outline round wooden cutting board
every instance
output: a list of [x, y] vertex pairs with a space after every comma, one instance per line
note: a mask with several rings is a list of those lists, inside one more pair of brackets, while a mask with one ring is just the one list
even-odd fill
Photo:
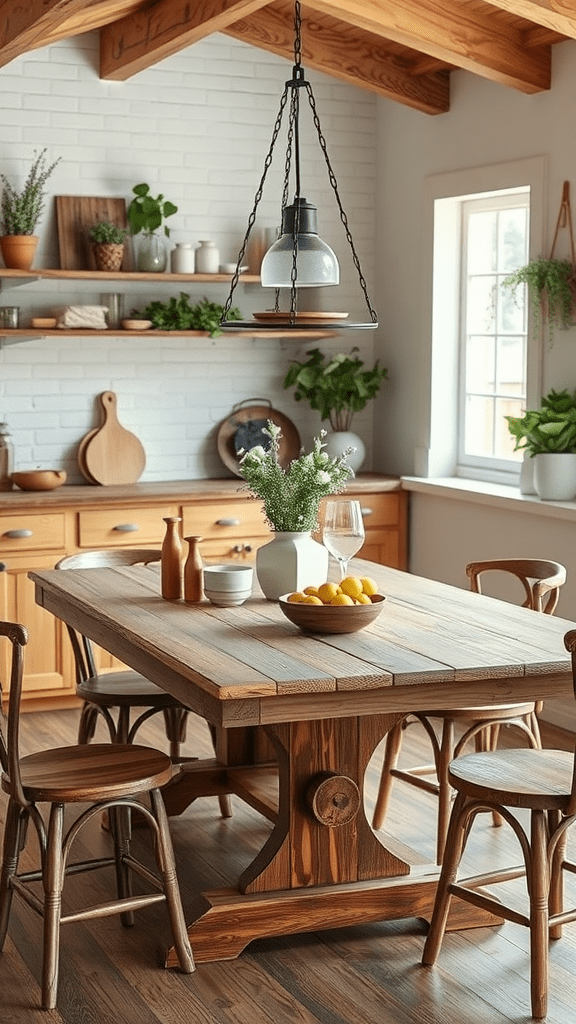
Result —
[[113, 391], [105, 391], [100, 396], [104, 417], [102, 425], [91, 434], [82, 450], [82, 461], [89, 478], [99, 484], [109, 485], [135, 483], [140, 477], [145, 468], [146, 458], [144, 449], [138, 438], [119, 423], [117, 415], [117, 397]]

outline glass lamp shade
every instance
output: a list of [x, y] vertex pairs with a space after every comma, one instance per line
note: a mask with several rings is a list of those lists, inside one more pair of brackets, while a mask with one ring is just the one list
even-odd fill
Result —
[[303, 198], [297, 198], [293, 205], [284, 208], [282, 219], [282, 233], [266, 253], [263, 259], [260, 273], [262, 287], [290, 288], [292, 284], [295, 218], [298, 209], [297, 268], [296, 287], [308, 287], [331, 286], [339, 284], [339, 266], [335, 253], [319, 236], [316, 229], [316, 208]]

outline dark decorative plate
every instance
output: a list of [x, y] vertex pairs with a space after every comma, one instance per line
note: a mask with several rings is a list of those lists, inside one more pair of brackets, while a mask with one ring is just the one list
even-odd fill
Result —
[[282, 434], [279, 454], [281, 465], [286, 466], [299, 455], [301, 445], [298, 431], [290, 419], [273, 408], [268, 399], [249, 399], [234, 406], [231, 415], [221, 422], [218, 428], [217, 437], [218, 454], [225, 466], [237, 476], [242, 476], [239, 467], [240, 450], [247, 451], [259, 445], [267, 449], [270, 441], [262, 431], [270, 420], [280, 427]]

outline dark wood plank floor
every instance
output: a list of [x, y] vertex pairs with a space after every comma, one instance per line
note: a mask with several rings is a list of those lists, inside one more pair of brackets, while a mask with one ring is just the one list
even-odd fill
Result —
[[[447, 935], [438, 966], [429, 970], [419, 966], [426, 928], [422, 921], [411, 919], [253, 942], [236, 961], [200, 965], [191, 977], [161, 968], [159, 958], [165, 937], [163, 909], [157, 905], [139, 913], [133, 929], [123, 929], [117, 917], [65, 926], [62, 933], [59, 1004], [57, 1012], [38, 1010], [41, 920], [16, 899], [9, 935], [0, 963], [0, 1021], [4, 1024], [260, 1024], [499, 1024], [529, 1020], [528, 935], [525, 929], [509, 924]], [[271, 826], [256, 813], [235, 799], [232, 819], [221, 819], [216, 798], [199, 800], [171, 824], [184, 905], [191, 905], [197, 890], [229, 884], [261, 846]], [[390, 826], [426, 860], [432, 860], [434, 848], [434, 799], [398, 782], [390, 813]], [[551, 994], [548, 1024], [564, 1024], [573, 1019], [576, 1002], [576, 924], [551, 948]], [[488, 816], [484, 816], [470, 845], [466, 860], [472, 872], [480, 865], [516, 862], [520, 859], [509, 829], [493, 827]], [[75, 711], [31, 713], [24, 717], [24, 746], [29, 749], [74, 741], [78, 715]], [[69, 901], [78, 903], [89, 891], [89, 900], [106, 899], [113, 890], [113, 876], [99, 872], [68, 880]], [[206, 724], [191, 715], [187, 754], [211, 754]], [[402, 758], [407, 764], [428, 760], [425, 744], [415, 727], [407, 731]], [[97, 821], [82, 841], [92, 849], [109, 845], [108, 835]], [[366, 799], [371, 809], [382, 751], [374, 757]], [[155, 745], [164, 746], [161, 725], [150, 724], [141, 739]], [[569, 746], [568, 736], [547, 730], [545, 744]], [[148, 830], [134, 830], [138, 850], [148, 844]], [[576, 881], [568, 883], [568, 895], [576, 899]], [[0, 812], [5, 813], [5, 797], [1, 797]]]

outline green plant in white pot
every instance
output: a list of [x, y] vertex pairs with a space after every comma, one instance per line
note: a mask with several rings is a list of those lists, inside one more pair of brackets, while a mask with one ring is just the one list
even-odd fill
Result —
[[[132, 236], [142, 233], [142, 239], [138, 249], [137, 262], [137, 270], [144, 272], [148, 271], [159, 272], [165, 270], [167, 262], [167, 254], [165, 245], [162, 238], [157, 233], [166, 218], [175, 214], [179, 209], [161, 194], [154, 198], [150, 193], [150, 186], [144, 182], [133, 187], [134, 197], [127, 210], [127, 217]], [[163, 233], [168, 238], [170, 233], [168, 226], [164, 224]]]
[[284, 388], [295, 387], [294, 397], [296, 401], [307, 400], [312, 408], [320, 413], [321, 419], [329, 421], [333, 433], [326, 437], [326, 452], [334, 457], [351, 446], [357, 450], [347, 458], [350, 466], [356, 471], [361, 465], [365, 455], [365, 448], [361, 439], [350, 430], [354, 414], [364, 409], [369, 400], [376, 396], [387, 373], [387, 369], [379, 366], [378, 360], [370, 370], [355, 353], [359, 351], [355, 347], [350, 355], [341, 353], [328, 358], [318, 349], [308, 350], [308, 360], [301, 361], [293, 360], [284, 380]]
[[534, 483], [538, 496], [544, 500], [572, 500], [576, 495], [576, 392], [571, 392], [566, 389], [557, 392], [553, 388], [541, 401], [540, 408], [536, 410], [527, 410], [522, 417], [506, 416], [509, 431], [515, 439], [515, 450], [525, 450], [534, 461]]

